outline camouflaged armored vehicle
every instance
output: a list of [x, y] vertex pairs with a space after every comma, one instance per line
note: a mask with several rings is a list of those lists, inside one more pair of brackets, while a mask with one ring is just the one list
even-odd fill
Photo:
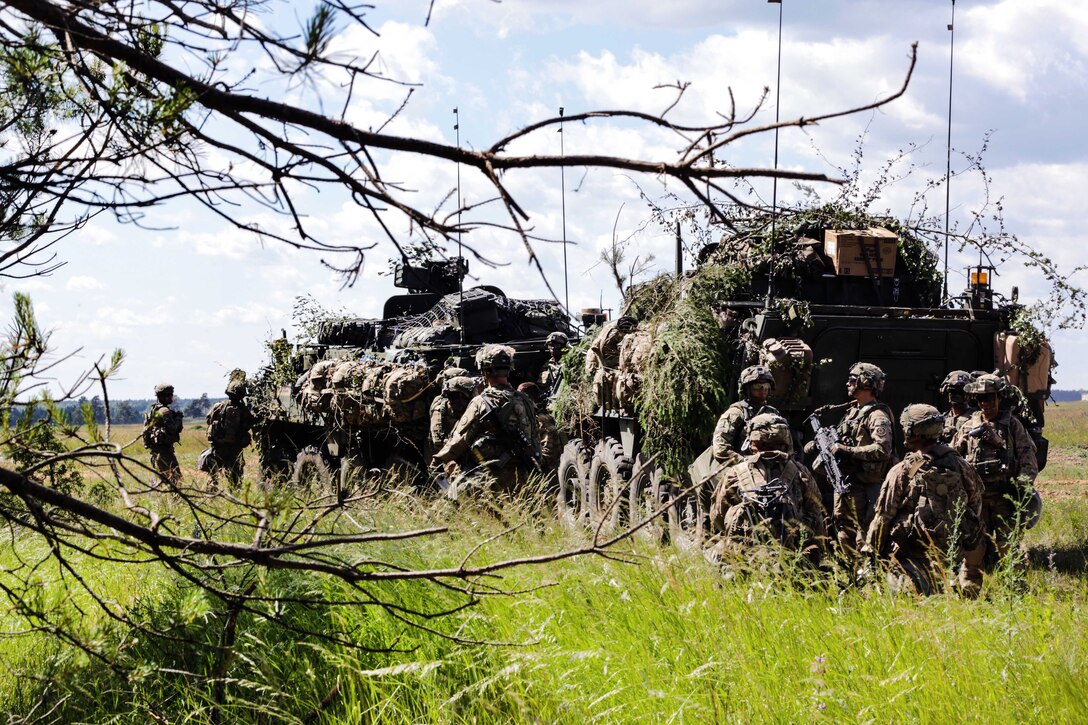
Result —
[[1013, 329], [1020, 308], [1013, 298], [1003, 301], [991, 289], [992, 267], [969, 269], [967, 290], [942, 304], [943, 284], [934, 252], [893, 220], [822, 218], [810, 211], [801, 223], [783, 218], [772, 256], [767, 237], [771, 224], [735, 234], [703, 249], [698, 267], [684, 275], [658, 278], [631, 296], [622, 318], [589, 333], [566, 365], [568, 387], [560, 392], [558, 417], [570, 434], [559, 469], [558, 507], [567, 519], [627, 525], [667, 506], [671, 529], [702, 527], [709, 491], [683, 495], [706, 470], [710, 459], [705, 453], [717, 418], [737, 396], [737, 376], [747, 365], [764, 364], [774, 372], [775, 384], [770, 402], [789, 419], [801, 445], [804, 419], [818, 406], [846, 402], [845, 383], [850, 366], [860, 361], [877, 364], [889, 379], [882, 399], [897, 413], [909, 403], [928, 402], [945, 411], [948, 406], [937, 392], [945, 375], [952, 370], [1003, 370], [1034, 412], [1028, 425], [1044, 456], [1043, 405], [1049, 393], [1052, 352], [1043, 338], [1019, 335]]
[[256, 376], [250, 398], [259, 421], [256, 437], [263, 470], [269, 475], [289, 476], [300, 484], [310, 478], [339, 481], [355, 472], [382, 471], [401, 468], [411, 476], [423, 472], [430, 453], [427, 443], [429, 406], [441, 388], [438, 376], [445, 367], [460, 367], [476, 374], [474, 352], [484, 343], [501, 342], [516, 349], [513, 381], [535, 380], [548, 356], [543, 342], [550, 332], [573, 333], [559, 305], [551, 301], [510, 299], [499, 288], [488, 286], [460, 289], [468, 268], [464, 259], [415, 265], [397, 265], [394, 284], [407, 292], [388, 299], [381, 318], [338, 318], [321, 322], [313, 343], [291, 344], [285, 337], [270, 343], [272, 362]]

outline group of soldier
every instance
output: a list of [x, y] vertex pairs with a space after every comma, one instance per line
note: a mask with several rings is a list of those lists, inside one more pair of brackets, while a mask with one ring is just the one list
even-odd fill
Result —
[[[244, 472], [244, 449], [251, 443], [251, 433], [255, 419], [245, 399], [248, 392], [244, 372], [237, 370], [232, 373], [225, 391], [227, 398], [214, 404], [207, 414], [207, 437], [209, 446], [198, 458], [197, 467], [208, 474], [212, 487], [217, 486], [221, 475], [232, 489], [238, 486]], [[183, 414], [172, 408], [174, 401], [174, 386], [168, 383], [159, 383], [154, 389], [156, 400], [146, 415], [142, 436], [143, 442], [150, 455], [150, 464], [161, 481], [176, 488], [183, 475], [173, 448], [179, 443], [183, 424]]]
[[[874, 560], [890, 562], [920, 592], [930, 592], [950, 563], [957, 569], [957, 586], [967, 595], [978, 594], [985, 568], [1005, 557], [1023, 525], [1038, 469], [1035, 443], [1012, 409], [1013, 389], [1001, 375], [952, 371], [939, 388], [948, 406], [945, 413], [928, 404], [908, 404], [899, 417], [906, 457], [897, 462], [894, 443], [894, 413], [881, 399], [887, 377], [878, 366], [862, 362], [851, 367], [846, 383], [847, 403], [821, 408], [808, 417], [817, 436], [802, 447], [800, 435], [769, 401], [775, 387], [772, 372], [760, 364], [743, 369], [738, 382], [739, 399], [721, 415], [714, 430], [710, 452], [716, 465], [702, 483], [709, 492], [712, 545], [769, 540], [797, 549], [816, 561], [830, 554], [863, 568]], [[440, 391], [431, 405], [426, 457], [439, 487], [452, 492], [479, 484], [500, 495], [517, 493], [529, 480], [553, 478], [565, 440], [546, 406], [561, 378], [561, 359], [569, 344], [565, 335], [553, 332], [546, 341], [549, 357], [537, 381], [511, 386], [514, 350], [506, 345], [485, 345], [475, 355], [482, 380], [461, 368], [448, 368], [439, 375]], [[233, 487], [240, 482], [254, 418], [247, 405], [245, 374], [232, 374], [225, 399], [207, 413], [209, 447], [197, 462], [215, 485], [220, 475]], [[142, 436], [161, 479], [175, 485], [182, 475], [174, 452], [182, 427], [181, 414], [173, 409], [173, 386], [160, 384]], [[834, 428], [822, 428], [820, 415], [844, 408], [844, 414]]]
[[[785, 418], [767, 402], [775, 384], [770, 370], [759, 365], [744, 369], [739, 380], [740, 399], [722, 414], [714, 432], [712, 452], [719, 465], [706, 484], [713, 487], [709, 524], [719, 543], [772, 539], [818, 558], [830, 550], [865, 572], [874, 559], [886, 561], [904, 583], [923, 593], [932, 592], [951, 562], [959, 588], [968, 597], [979, 593], [984, 568], [998, 562], [1017, 539], [1034, 492], [1033, 483], [1038, 471], [1035, 443], [1012, 410], [1013, 390], [1000, 375], [952, 371], [939, 389], [949, 404], [945, 414], [929, 404], [908, 404], [899, 417], [906, 454], [902, 461], [895, 461], [893, 412], [881, 399], [886, 377], [877, 365], [858, 363], [850, 369], [845, 388], [851, 401], [831, 408], [847, 409], [833, 431], [795, 450], [795, 435]], [[829, 410], [817, 410], [809, 420]]]

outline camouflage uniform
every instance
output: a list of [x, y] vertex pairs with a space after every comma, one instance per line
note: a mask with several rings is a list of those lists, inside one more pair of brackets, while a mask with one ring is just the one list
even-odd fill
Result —
[[614, 394], [614, 386], [620, 362], [620, 351], [623, 340], [637, 325], [637, 321], [629, 317], [622, 317], [617, 320], [603, 325], [587, 351], [585, 362], [586, 375], [592, 382], [593, 388], [598, 395], [610, 400]]
[[884, 481], [866, 537], [865, 549], [880, 558], [891, 560], [912, 580], [915, 590], [922, 594], [933, 593], [936, 582], [941, 581], [946, 557], [951, 555], [960, 566], [959, 576], [961, 589], [968, 595], [976, 596], [981, 586], [981, 546], [984, 534], [981, 521], [983, 485], [973, 467], [952, 448], [936, 440], [945, 424], [938, 410], [930, 405], [911, 405], [906, 408], [901, 417], [905, 437], [920, 436], [924, 439], [918, 449], [907, 454], [904, 460], [892, 467]]
[[715, 488], [710, 513], [711, 530], [732, 539], [770, 538], [790, 548], [808, 541], [821, 545], [826, 537], [826, 512], [814, 479], [806, 467], [794, 460], [788, 452], [792, 443], [788, 423], [776, 414], [762, 414], [752, 419], [752, 438], [761, 449], [727, 469]]
[[975, 410], [967, 405], [964, 386], [972, 381], [971, 374], [965, 371], [956, 370], [949, 373], [940, 386], [940, 393], [945, 396], [951, 402], [951, 408], [945, 415], [945, 422], [939, 440], [946, 445], [951, 445], [963, 424], [968, 421]]
[[145, 446], [150, 451], [150, 464], [159, 474], [161, 481], [175, 486], [181, 480], [181, 469], [173, 449], [180, 441], [180, 434], [183, 428], [183, 414], [172, 409], [166, 400], [172, 402], [174, 387], [164, 383], [155, 386], [155, 393], [158, 400], [145, 416], [142, 438]]
[[[456, 462], [462, 475], [474, 477], [482, 473], [497, 492], [510, 494], [517, 491], [539, 467], [540, 450], [535, 407], [529, 398], [505, 383], [491, 384], [470, 402], [445, 444], [432, 458], [441, 464]], [[479, 352], [477, 358], [482, 370], [495, 372], [503, 377], [509, 373], [513, 351], [502, 345], [488, 345]]]
[[[1018, 522], [1024, 516], [1028, 502], [1034, 493], [1032, 485], [1038, 473], [1035, 444], [1021, 422], [1008, 410], [1001, 410], [993, 421], [989, 421], [980, 409], [961, 428], [953, 445], [974, 467], [985, 486], [982, 509], [983, 522], [990, 537], [988, 556], [991, 562], [1005, 554]], [[991, 387], [1000, 395], [1004, 386], [989, 379], [997, 376], [985, 375], [980, 377], [980, 381], [967, 386], [968, 394], [986, 394]]]
[[251, 442], [251, 431], [255, 421], [254, 417], [244, 399], [248, 393], [243, 372], [240, 378], [232, 379], [225, 391], [229, 400], [217, 402], [207, 414], [207, 436], [212, 452], [209, 473], [213, 482], [217, 479], [219, 473], [223, 471], [230, 487], [238, 486], [244, 472], [244, 460], [243, 451]]
[[729, 406], [719, 419], [715, 427], [711, 444], [713, 457], [717, 461], [732, 465], [738, 462], [745, 451], [748, 424], [756, 415], [767, 414], [779, 415], [779, 411], [772, 406], [765, 404], [757, 408], [750, 399], [749, 387], [752, 383], [761, 382], [769, 383], [773, 391], [773, 377], [768, 369], [762, 366], [752, 366], [742, 371], [738, 383], [738, 393], [744, 398]]
[[[848, 480], [849, 490], [844, 494], [833, 493], [832, 498], [833, 520], [839, 545], [844, 551], [851, 552], [861, 547], [868, 527], [873, 518], [876, 501], [885, 475], [893, 462], [893, 429], [892, 412], [888, 406], [876, 399], [861, 405], [856, 399], [837, 426], [841, 449], [836, 455], [842, 473]], [[866, 363], [858, 363], [851, 368], [847, 389], [868, 389], [877, 397], [883, 390], [885, 376], [877, 366]], [[816, 472], [822, 472], [822, 466], [817, 462]], [[811, 442], [806, 448], [806, 453], [811, 453]]]
[[441, 448], [466, 410], [470, 401], [478, 393], [476, 380], [467, 376], [456, 376], [446, 380], [440, 393], [431, 403], [429, 417], [429, 450], [433, 453]]
[[538, 383], [541, 389], [542, 400], [547, 401], [554, 397], [562, 380], [562, 371], [561, 358], [569, 344], [569, 338], [562, 332], [551, 332], [546, 339], [545, 344], [551, 355], [549, 359], [542, 368], [538, 378]]

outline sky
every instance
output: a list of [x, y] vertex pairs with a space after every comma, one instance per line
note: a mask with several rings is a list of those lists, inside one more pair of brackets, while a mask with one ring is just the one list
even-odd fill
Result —
[[[772, 91], [752, 122], [773, 122], [779, 6], [758, 0], [437, 0], [429, 26], [425, 0], [376, 0], [367, 20], [379, 36], [348, 27], [332, 45], [335, 52], [368, 56], [377, 49], [384, 73], [419, 85], [389, 130], [454, 144], [454, 107], [459, 108], [460, 144], [483, 149], [517, 128], [558, 113], [622, 108], [659, 113], [672, 103], [676, 83], [690, 84], [669, 119], [704, 124], [729, 108], [731, 91], [739, 112], [757, 107], [764, 87]], [[220, 396], [233, 367], [253, 372], [266, 360], [266, 342], [290, 327], [296, 297], [306, 295], [330, 310], [376, 318], [393, 289], [386, 269], [394, 248], [379, 239], [368, 217], [346, 200], [302, 195], [308, 225], [334, 241], [376, 240], [360, 279], [347, 289], [325, 263], [336, 259], [258, 241], [222, 226], [192, 205], [174, 204], [149, 211], [160, 231], [146, 231], [99, 218], [57, 248], [66, 266], [49, 276], [5, 284], [2, 293], [28, 292], [57, 352], [78, 351], [59, 371], [62, 380], [120, 346], [127, 360], [110, 386], [110, 398], [149, 398], [157, 381], [169, 381], [179, 397]], [[1087, 106], [1088, 4], [1046, 0], [961, 0], [956, 3], [952, 123], [953, 169], [961, 169], [984, 144], [989, 194], [979, 174], [956, 177], [951, 188], [951, 221], [962, 226], [976, 211], [992, 212], [999, 201], [1007, 230], [1069, 271], [1084, 260], [1083, 197], [1088, 188], [1088, 141], [1080, 134]], [[908, 67], [911, 44], [918, 41], [918, 66], [905, 96], [875, 111], [780, 133], [780, 166], [838, 176], [861, 148], [863, 182], [875, 178], [888, 159], [901, 157], [894, 171], [909, 177], [886, 186], [872, 208], [905, 217], [918, 190], [945, 173], [951, 3], [938, 0], [784, 0], [779, 114], [783, 120], [862, 106], [900, 87]], [[608, 170], [513, 171], [503, 179], [529, 212], [535, 234], [560, 240], [564, 222], [570, 245], [565, 279], [560, 244], [537, 245], [549, 283], [573, 308], [618, 305], [618, 292], [598, 256], [614, 237], [632, 239], [629, 254], [653, 259], [649, 273], [674, 269], [673, 240], [652, 227], [640, 190], [661, 194], [662, 181]], [[599, 122], [535, 134], [510, 150], [523, 153], [571, 153], [597, 151], [670, 161], [678, 148], [677, 138], [627, 123]], [[482, 228], [465, 241], [503, 265], [492, 268], [472, 260], [472, 284], [496, 285], [513, 297], [546, 298], [549, 290], [514, 236]], [[456, 184], [456, 168], [416, 156], [389, 156], [388, 173], [414, 190], [424, 205], [441, 200]], [[1075, 362], [1088, 354], [1083, 330], [1053, 331], [1059, 389], [1088, 389], [1088, 368]], [[403, 88], [376, 83], [347, 112], [361, 126], [379, 122], [401, 104]], [[1038, 271], [1016, 261], [1001, 266], [995, 286], [1007, 294], [1015, 284], [1023, 301], [1046, 295], [1046, 282]], [[721, 158], [737, 167], [772, 165], [774, 136], [764, 133], [727, 148]], [[491, 195], [483, 179], [465, 171], [460, 192], [468, 203]], [[950, 289], [962, 289], [964, 269], [976, 255], [952, 252]], [[788, 204], [802, 193], [789, 184], [779, 184], [779, 198]], [[756, 181], [752, 198], [770, 200], [770, 181]], [[943, 187], [929, 206], [944, 213]], [[298, 2], [295, 16], [305, 18], [311, 3]], [[837, 190], [824, 184], [816, 192], [831, 199]], [[411, 233], [398, 219], [393, 232]]]

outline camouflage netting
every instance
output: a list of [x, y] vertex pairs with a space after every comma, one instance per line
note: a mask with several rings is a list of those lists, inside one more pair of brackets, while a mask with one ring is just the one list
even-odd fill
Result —
[[[557, 417], [572, 435], [579, 435], [587, 419], [600, 404], [637, 415], [643, 432], [643, 453], [656, 456], [655, 462], [671, 475], [679, 475], [708, 443], [717, 419], [733, 396], [727, 387], [735, 367], [761, 361], [774, 367], [774, 361], [761, 358], [761, 350], [734, 341], [744, 339], [737, 326], [742, 322], [720, 304], [725, 301], [757, 301], [763, 296], [753, 291], [752, 274], [767, 275], [771, 225], [769, 215], [751, 215], [736, 232], [712, 251], [701, 266], [681, 279], [665, 274], [640, 286], [629, 298], [623, 313], [638, 319], [638, 328], [621, 343], [621, 359], [611, 377], [587, 370], [584, 361], [601, 332], [590, 332], [564, 359], [564, 381], [556, 405]], [[942, 289], [936, 258], [923, 241], [895, 220], [862, 215], [827, 206], [819, 208], [780, 213], [776, 225], [776, 277], [800, 281], [824, 271], [813, 266], [812, 247], [803, 240], [822, 240], [824, 229], [863, 229], [880, 225], [899, 235], [899, 255], [913, 279], [919, 297], [928, 307], [938, 304]], [[807, 302], [777, 299], [778, 306], [805, 324]]]

